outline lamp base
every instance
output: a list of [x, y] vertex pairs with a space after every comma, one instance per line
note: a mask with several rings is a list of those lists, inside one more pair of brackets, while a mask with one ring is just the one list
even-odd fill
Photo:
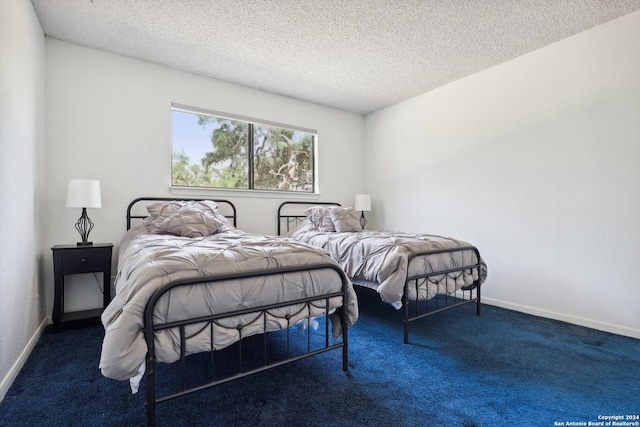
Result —
[[363, 230], [364, 230], [367, 223], [368, 222], [365, 217], [364, 212], [363, 210], [361, 213], [361, 216], [359, 220], [361, 226]]
[[93, 229], [94, 225], [87, 215], [86, 208], [83, 208], [81, 217], [80, 217], [75, 225], [76, 229], [80, 234], [82, 241], [77, 243], [77, 246], [90, 246], [94, 244], [88, 241], [88, 237], [91, 230]]

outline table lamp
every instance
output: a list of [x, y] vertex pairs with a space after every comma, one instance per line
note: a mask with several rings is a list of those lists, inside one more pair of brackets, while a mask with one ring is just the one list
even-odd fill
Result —
[[371, 211], [371, 202], [369, 194], [357, 194], [355, 197], [355, 202], [354, 209], [357, 211], [361, 211], [361, 216], [359, 220], [363, 231], [367, 222], [363, 211]]
[[88, 240], [89, 234], [95, 225], [89, 218], [86, 211], [87, 208], [101, 208], [101, 201], [100, 182], [96, 180], [75, 179], [71, 179], [68, 183], [67, 199], [66, 206], [72, 208], [82, 208], [82, 214], [76, 223], [75, 226], [81, 237], [82, 241], [77, 243], [78, 246], [91, 245], [94, 244]]

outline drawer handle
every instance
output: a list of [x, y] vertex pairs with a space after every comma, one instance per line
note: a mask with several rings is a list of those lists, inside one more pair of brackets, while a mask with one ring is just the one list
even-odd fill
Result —
[[82, 264], [83, 263], [86, 263], [88, 261], [86, 260], [88, 259], [85, 258], [81, 259]]

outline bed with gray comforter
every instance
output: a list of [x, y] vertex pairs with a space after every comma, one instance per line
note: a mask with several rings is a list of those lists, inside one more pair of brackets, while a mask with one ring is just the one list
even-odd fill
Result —
[[[179, 322], [185, 319], [198, 319], [213, 315], [224, 315], [212, 321], [188, 324], [181, 339], [179, 326], [155, 331], [153, 362], [173, 362], [185, 355], [222, 349], [245, 337], [282, 329], [330, 312], [334, 340], [358, 318], [357, 300], [351, 284], [335, 261], [322, 249], [292, 239], [248, 233], [238, 230], [217, 213], [217, 204], [197, 202], [162, 202], [148, 206], [149, 216], [128, 231], [119, 246], [115, 297], [102, 315], [105, 334], [99, 368], [106, 377], [122, 380], [138, 377], [148, 357], [149, 346], [145, 336], [145, 310], [154, 293], [176, 282], [210, 278], [212, 282], [177, 287], [158, 299], [152, 314], [153, 324]], [[335, 295], [320, 303], [291, 303], [325, 295]], [[251, 308], [270, 307], [266, 316], [262, 311], [246, 313]], [[226, 274], [235, 278], [227, 280], [213, 280]]]
[[[286, 234], [299, 241], [324, 249], [337, 261], [354, 284], [364, 286], [376, 290], [383, 301], [398, 309], [405, 308], [405, 343], [408, 339], [408, 323], [431, 313], [469, 302], [477, 302], [478, 315], [480, 310], [480, 286], [487, 278], [487, 267], [478, 250], [468, 242], [456, 238], [420, 233], [381, 231], [365, 231], [360, 224], [356, 212], [351, 208], [344, 208], [333, 202], [327, 205], [302, 202], [284, 202], [278, 210], [278, 230], [285, 224]], [[443, 300], [442, 305], [424, 305], [424, 314], [419, 311], [417, 301]], [[409, 314], [408, 305], [412, 302], [413, 314]], [[303, 213], [294, 213], [308, 205]], [[463, 301], [458, 301], [458, 296], [462, 296]]]

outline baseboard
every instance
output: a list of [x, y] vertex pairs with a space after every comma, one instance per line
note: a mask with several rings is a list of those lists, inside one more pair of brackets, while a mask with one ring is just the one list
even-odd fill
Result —
[[630, 337], [640, 339], [640, 330], [593, 320], [564, 314], [522, 305], [503, 301], [491, 298], [482, 297], [482, 303], [529, 314], [540, 317], [548, 318], [586, 327], [611, 333]]
[[27, 360], [33, 349], [40, 338], [46, 327], [50, 322], [50, 317], [45, 317], [40, 325], [36, 330], [24, 349], [18, 358], [0, 383], [0, 401], [1, 403], [12, 384]]

